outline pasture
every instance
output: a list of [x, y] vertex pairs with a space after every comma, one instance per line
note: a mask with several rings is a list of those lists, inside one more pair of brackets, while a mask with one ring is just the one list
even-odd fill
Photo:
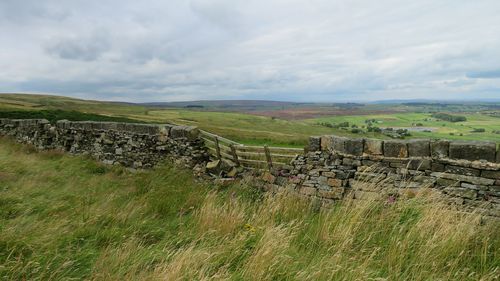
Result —
[[[465, 140], [479, 140], [500, 142], [500, 118], [491, 114], [494, 110], [487, 110], [496, 107], [480, 105], [476, 106], [468, 105], [463, 106], [451, 105], [446, 107], [438, 106], [432, 108], [428, 106], [380, 105], [369, 105], [365, 107], [356, 107], [357, 115], [347, 115], [345, 110], [342, 114], [331, 116], [323, 116], [327, 111], [320, 111], [326, 107], [320, 104], [314, 109], [320, 113], [321, 117], [304, 119], [282, 119], [270, 116], [269, 111], [236, 112], [234, 108], [228, 107], [231, 112], [227, 112], [182, 108], [164, 108], [134, 104], [80, 100], [65, 97], [11, 94], [6, 95], [2, 94], [0, 98], [0, 112], [16, 110], [21, 111], [57, 110], [74, 111], [117, 118], [132, 122], [171, 123], [185, 125], [193, 125], [205, 130], [244, 144], [298, 147], [303, 147], [307, 142], [309, 136], [330, 134], [387, 139], [387, 135], [376, 132], [368, 132], [366, 120], [373, 119], [377, 121], [373, 125], [383, 128], [407, 128], [411, 135], [406, 138], [434, 138]], [[444, 110], [448, 109], [455, 114], [463, 115], [468, 119], [464, 122], [450, 122], [432, 118], [430, 110], [436, 108]], [[349, 122], [349, 128], [336, 128], [326, 127], [321, 123], [338, 124], [344, 122]], [[460, 112], [460, 110], [476, 110], [484, 111], [472, 112]], [[484, 132], [474, 132], [475, 129], [484, 129]], [[391, 109], [397, 112], [383, 113]], [[104, 120], [107, 118], [96, 116], [95, 118]], [[293, 110], [301, 110], [297, 105]], [[359, 129], [353, 131], [352, 125]]]
[[159, 166], [153, 170], [133, 172], [121, 167], [105, 166], [85, 157], [68, 155], [53, 151], [37, 153], [31, 148], [0, 137], [0, 269], [0, 280], [289, 280], [497, 280], [500, 263], [500, 225], [493, 221], [483, 225], [478, 215], [458, 213], [425, 194], [392, 202], [369, 201], [357, 203], [346, 201], [330, 209], [321, 210], [312, 202], [285, 193], [276, 195], [264, 194], [246, 181], [223, 187], [196, 181], [189, 171], [167, 165]]

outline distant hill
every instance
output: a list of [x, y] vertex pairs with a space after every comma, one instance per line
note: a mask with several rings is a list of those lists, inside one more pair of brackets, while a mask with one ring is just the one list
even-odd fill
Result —
[[167, 102], [159, 102], [141, 103], [142, 106], [161, 108], [192, 108], [197, 109], [220, 110], [248, 111], [257, 110], [277, 109], [299, 107], [308, 105], [310, 106], [314, 104], [312, 103], [285, 102], [281, 101], [253, 100], [200, 100], [198, 101]]

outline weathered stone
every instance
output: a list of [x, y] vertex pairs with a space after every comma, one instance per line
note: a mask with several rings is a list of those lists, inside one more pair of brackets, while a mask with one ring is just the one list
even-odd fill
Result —
[[389, 157], [393, 157], [404, 158], [408, 157], [408, 152], [407, 143], [402, 141], [390, 140], [386, 140], [388, 141], [384, 141], [383, 148], [384, 152], [384, 156]]
[[315, 195], [317, 191], [317, 189], [312, 187], [306, 186], [302, 186], [299, 191], [299, 193], [304, 195], [311, 196]]
[[342, 199], [345, 189], [343, 188], [336, 188], [333, 190], [328, 191], [326, 190], [319, 190], [318, 192], [318, 196], [323, 198], [334, 199]]
[[445, 172], [450, 173], [463, 175], [472, 176], [480, 176], [480, 170], [469, 168], [459, 166], [447, 165], [445, 169]]
[[448, 157], [449, 153], [449, 148], [450, 142], [446, 140], [435, 140], [430, 142], [431, 154], [432, 157], [437, 158], [444, 158]]
[[364, 153], [371, 155], [383, 155], [383, 142], [382, 140], [372, 139], [365, 139], [364, 149]]
[[446, 187], [455, 186], [460, 186], [460, 182], [456, 180], [447, 179], [441, 178], [437, 178], [436, 180], [436, 184], [440, 186]]
[[345, 153], [345, 144], [348, 139], [344, 137], [332, 136], [332, 145], [331, 149], [332, 149], [337, 152], [344, 153]]
[[463, 197], [464, 198], [471, 199], [475, 199], [477, 196], [477, 191], [472, 189], [464, 188], [452, 187], [450, 188], [446, 188], [443, 190], [444, 192], [453, 196]]
[[334, 178], [328, 178], [327, 182], [329, 186], [336, 187], [342, 187], [343, 185], [343, 180]]
[[434, 162], [432, 162], [431, 166], [431, 170], [435, 172], [444, 172], [445, 170], [445, 165], [443, 164], [438, 163]]
[[321, 174], [326, 177], [333, 178], [337, 175], [335, 173], [330, 171], [325, 171], [327, 172], [322, 172]]
[[407, 142], [408, 148], [408, 153], [409, 157], [429, 157], [430, 155], [430, 141], [428, 140], [411, 140]]
[[432, 161], [429, 159], [413, 159], [409, 161], [407, 165], [408, 169], [419, 170], [421, 171], [426, 170], [430, 170]]
[[359, 166], [361, 165], [361, 161], [359, 160], [345, 157], [342, 164], [346, 166]]
[[484, 170], [481, 172], [481, 176], [487, 178], [495, 179], [496, 180], [500, 180], [500, 171], [494, 171]]
[[262, 179], [266, 182], [270, 183], [274, 183], [276, 179], [276, 177], [269, 172], [265, 172], [262, 176]]
[[329, 135], [325, 135], [320, 137], [320, 147], [322, 151], [327, 151], [331, 149], [332, 149], [333, 145], [333, 136]]
[[347, 139], [344, 144], [344, 153], [357, 156], [361, 156], [363, 153], [364, 143], [364, 139], [360, 138], [356, 138], [358, 139]]
[[313, 136], [309, 138], [309, 151], [317, 151], [321, 149], [321, 137], [315, 136]]
[[449, 156], [453, 159], [477, 160], [485, 160], [491, 162], [495, 162], [496, 144], [493, 142], [451, 142], [450, 145]]
[[463, 175], [458, 175], [454, 174], [437, 172], [434, 172], [430, 175], [439, 178], [449, 179], [451, 180], [468, 182], [473, 184], [484, 185], [493, 185], [495, 181], [493, 179], [489, 179], [480, 177], [469, 176]]

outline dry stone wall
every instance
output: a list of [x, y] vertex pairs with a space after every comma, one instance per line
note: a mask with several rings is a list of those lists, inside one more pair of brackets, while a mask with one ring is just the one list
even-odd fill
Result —
[[[263, 175], [262, 179], [266, 189], [287, 189], [312, 198], [318, 198], [325, 202], [332, 202], [348, 197], [359, 199], [384, 196], [391, 200], [402, 194], [428, 188], [438, 191], [452, 203], [482, 212], [490, 216], [500, 217], [500, 152], [494, 142], [463, 142], [440, 140], [414, 140], [406, 141], [365, 139], [359, 138], [354, 139], [334, 136], [310, 137], [308, 152], [297, 156], [290, 164]], [[16, 120], [0, 119], [0, 135], [12, 136], [20, 142], [34, 145], [39, 149], [59, 149], [77, 154], [87, 154], [107, 164], [120, 164], [128, 167], [141, 168], [150, 168], [165, 159], [172, 159], [189, 167], [202, 174], [206, 169], [206, 164], [209, 160], [207, 149], [196, 127], [165, 125], [134, 124], [109, 122], [73, 122], [62, 120], [53, 125], [43, 119]]]
[[208, 159], [207, 151], [196, 127], [184, 126], [139, 124], [108, 122], [73, 122], [62, 120], [53, 125], [44, 119], [26, 119], [20, 120], [0, 119], [0, 135], [12, 136], [19, 142], [33, 145], [39, 149], [60, 149], [76, 154], [87, 154], [107, 164], [120, 164], [128, 167], [139, 168], [148, 168], [153, 166], [163, 159], [170, 158], [191, 168], [202, 167]]
[[354, 139], [334, 136], [310, 137], [309, 153], [297, 156], [290, 166], [263, 176], [268, 189], [285, 188], [303, 195], [321, 199], [328, 202], [342, 199], [348, 196], [357, 199], [362, 199], [385, 196], [389, 200], [393, 200], [404, 193], [415, 193], [425, 188], [439, 191], [449, 202], [472, 210], [479, 210], [486, 215], [500, 217], [500, 154], [495, 143], [489, 142], [460, 142], [441, 140], [416, 140], [404, 141], [365, 139], [360, 138]]

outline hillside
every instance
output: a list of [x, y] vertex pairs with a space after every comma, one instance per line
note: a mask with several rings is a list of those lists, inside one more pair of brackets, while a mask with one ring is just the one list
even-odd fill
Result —
[[262, 193], [246, 182], [221, 188], [195, 180], [188, 171], [165, 165], [149, 171], [132, 172], [123, 168], [104, 166], [86, 158], [66, 155], [52, 151], [37, 153], [30, 147], [19, 145], [0, 137], [0, 277], [6, 280], [43, 280], [80, 279], [103, 280], [397, 280], [496, 280], [500, 266], [500, 226], [497, 222], [481, 223], [477, 215], [452, 212], [430, 197], [425, 196], [393, 202], [362, 202], [357, 204], [347, 201], [330, 209], [319, 210], [315, 204], [286, 194], [271, 195]]
[[[159, 107], [154, 104], [145, 105], [81, 100], [66, 97], [11, 94], [0, 94], [0, 119], [4, 111], [29, 111], [52, 110], [74, 111], [114, 118], [122, 118], [122, 121], [160, 123], [170, 123], [184, 125], [192, 125], [244, 144], [302, 147], [306, 144], [310, 136], [332, 134], [344, 136], [388, 139], [390, 134], [368, 130], [368, 124], [373, 123], [374, 127], [407, 130], [409, 134], [405, 138], [433, 138], [467, 140], [482, 140], [500, 142], [500, 111], [497, 103], [471, 103], [461, 104], [453, 103], [447, 104], [439, 103], [371, 104], [346, 103], [342, 104], [308, 104], [281, 102], [272, 102], [266, 107], [263, 101], [211, 101], [195, 102], [195, 104], [208, 107], [186, 107], [191, 103], [169, 103], [169, 105], [182, 107]], [[433, 112], [448, 112], [466, 117], [465, 122], [450, 122], [432, 118]], [[95, 120], [108, 120], [103, 117], [95, 116]], [[24, 118], [31, 118], [28, 113]], [[82, 120], [76, 116], [74, 120]], [[348, 125], [340, 128], [340, 124]], [[248, 106], [254, 108], [249, 111]]]

